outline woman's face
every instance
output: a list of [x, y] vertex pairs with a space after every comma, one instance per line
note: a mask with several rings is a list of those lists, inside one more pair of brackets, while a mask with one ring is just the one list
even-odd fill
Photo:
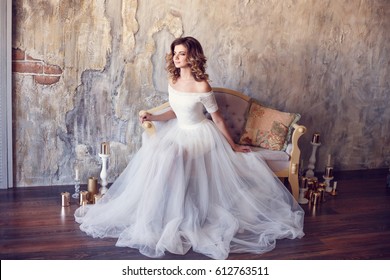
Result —
[[187, 53], [187, 48], [183, 45], [176, 45], [174, 48], [173, 58], [173, 62], [174, 62], [176, 68], [183, 68], [188, 66]]

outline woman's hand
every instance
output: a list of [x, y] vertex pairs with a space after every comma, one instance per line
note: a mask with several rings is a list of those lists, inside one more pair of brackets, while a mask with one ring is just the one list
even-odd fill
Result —
[[152, 117], [153, 115], [145, 111], [141, 111], [139, 115], [139, 120], [141, 124], [146, 121], [152, 121]]
[[245, 146], [236, 144], [234, 144], [232, 148], [235, 152], [240, 152], [247, 153], [252, 151], [250, 147], [249, 146]]

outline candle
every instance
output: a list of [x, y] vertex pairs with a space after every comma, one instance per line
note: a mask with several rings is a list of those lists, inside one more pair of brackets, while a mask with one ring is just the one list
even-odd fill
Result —
[[110, 153], [109, 143], [108, 142], [104, 142], [102, 143], [101, 144], [101, 149], [100, 153], [104, 155], [109, 155]]
[[321, 192], [316, 191], [314, 192], [313, 193], [311, 199], [311, 201], [313, 205], [317, 205], [319, 203], [320, 193]]
[[327, 166], [325, 170], [325, 177], [331, 178], [332, 176], [333, 178], [333, 167], [331, 166]]
[[319, 144], [320, 142], [320, 134], [318, 133], [314, 133], [312, 137], [312, 143], [314, 143]]
[[89, 177], [88, 182], [88, 199], [90, 203], [93, 203], [94, 201], [94, 195], [98, 193], [97, 184], [97, 178], [93, 177]]
[[81, 191], [80, 194], [80, 203], [78, 204], [82, 205], [86, 205], [88, 202], [88, 192], [86, 191]]
[[70, 206], [70, 193], [68, 192], [63, 192], [61, 193], [62, 203], [62, 207], [66, 207]]
[[78, 181], [79, 181], [79, 170], [76, 166], [75, 171], [75, 180]]
[[333, 186], [333, 191], [335, 191], [337, 186], [337, 181], [334, 181]]
[[308, 186], [308, 178], [306, 177], [302, 177], [301, 180], [301, 188], [306, 189]]
[[100, 200], [102, 196], [99, 194], [95, 194], [94, 197], [94, 204], [95, 204]]
[[327, 166], [331, 166], [331, 154], [328, 154], [328, 157]]

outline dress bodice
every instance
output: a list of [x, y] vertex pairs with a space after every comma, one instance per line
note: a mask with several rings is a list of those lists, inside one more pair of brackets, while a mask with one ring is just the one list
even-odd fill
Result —
[[192, 126], [201, 122], [206, 119], [204, 112], [204, 108], [210, 113], [216, 112], [218, 109], [214, 94], [212, 91], [205, 93], [193, 93], [177, 91], [172, 87], [170, 85], [168, 89], [169, 93], [169, 102], [171, 107], [175, 113], [178, 120], [179, 126], [183, 127], [187, 127]]

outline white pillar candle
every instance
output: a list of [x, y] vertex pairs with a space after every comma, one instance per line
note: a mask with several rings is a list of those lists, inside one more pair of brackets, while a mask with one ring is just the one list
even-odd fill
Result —
[[336, 190], [337, 185], [337, 181], [334, 181], [333, 186], [333, 190]]
[[79, 179], [79, 170], [76, 166], [75, 171], [75, 180], [78, 181]]

